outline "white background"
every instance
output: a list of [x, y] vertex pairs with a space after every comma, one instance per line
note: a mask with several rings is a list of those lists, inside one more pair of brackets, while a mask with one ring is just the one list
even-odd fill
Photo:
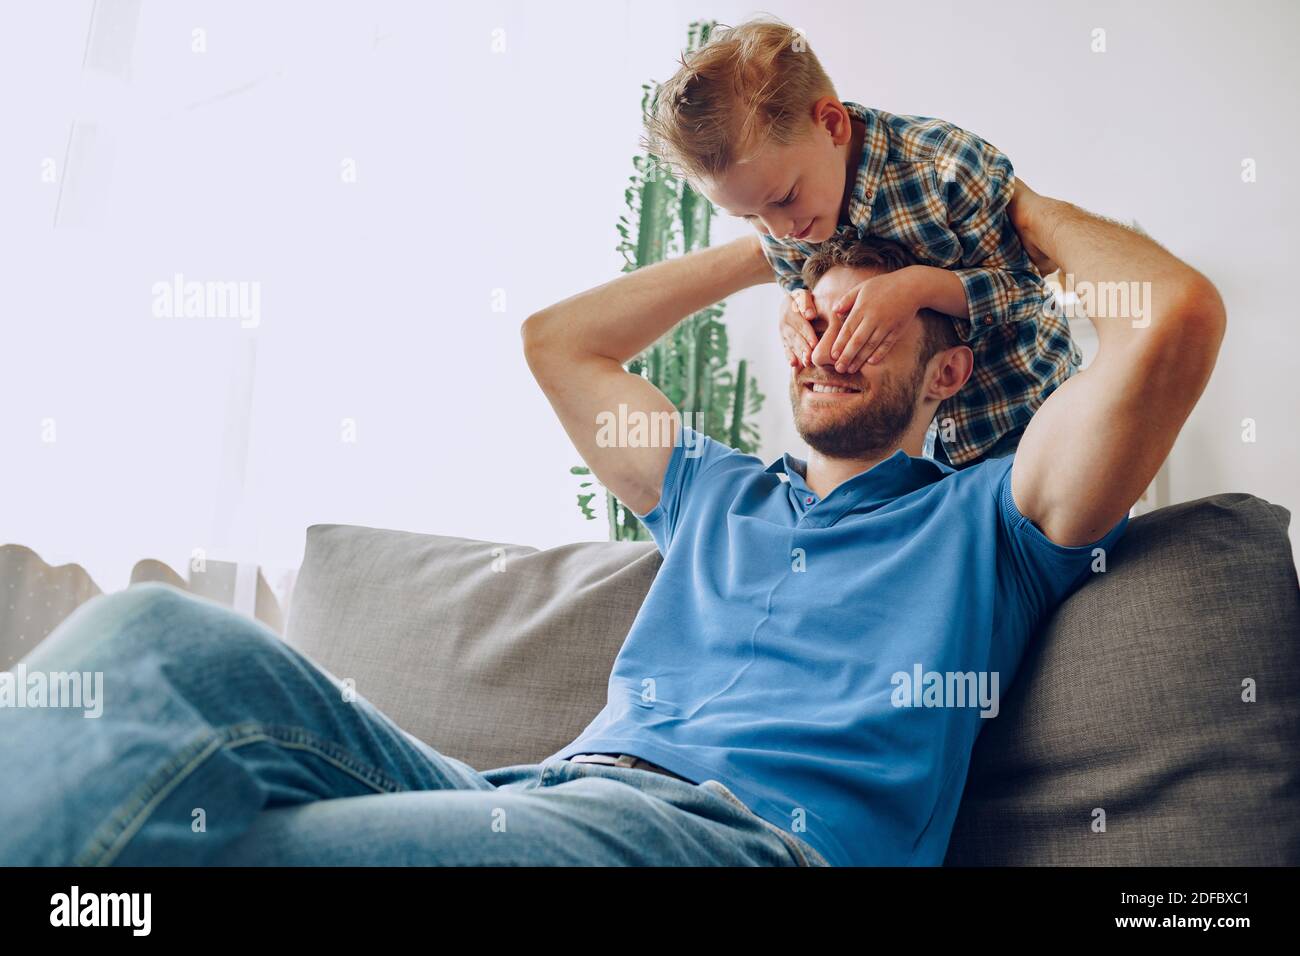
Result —
[[[1296, 319], [1291, 283], [1297, 260], [1295, 3], [774, 3], [761, 10], [733, 3], [215, 3], [101, 3], [94, 16], [134, 24], [127, 36], [93, 35], [93, 1], [4, 4], [0, 22], [0, 221], [5, 303], [0, 361], [0, 542], [33, 546], [49, 563], [81, 562], [105, 591], [123, 587], [135, 559], [156, 556], [183, 572], [191, 550], [272, 566], [298, 564], [308, 524], [338, 522], [545, 546], [607, 536], [606, 522], [581, 519], [569, 467], [580, 461], [524, 365], [518, 327], [531, 311], [619, 274], [616, 226], [639, 135], [641, 83], [669, 77], [692, 18], [732, 23], [769, 11], [804, 29], [843, 98], [898, 113], [943, 117], [984, 137], [1010, 156], [1018, 174], [1039, 191], [1141, 226], [1219, 285], [1230, 321], [1217, 372], [1170, 456], [1172, 501], [1237, 491], [1300, 508]], [[785, 366], [775, 331], [779, 292], [773, 284], [732, 298], [727, 310], [735, 357], [749, 357], [766, 395], [761, 457], [806, 453], [790, 425]], [[187, 279], [260, 282], [261, 326], [242, 330], [237, 319], [155, 319], [151, 287], [180, 271]], [[715, 244], [749, 227], [715, 220]], [[356, 420], [357, 442], [340, 441], [342, 419]], [[1257, 161], [1258, 182], [1241, 182], [1244, 158]], [[1244, 418], [1257, 422], [1257, 443], [1240, 440]], [[191, 51], [193, 29], [206, 30], [207, 53]], [[1091, 52], [1094, 28], [1106, 30], [1106, 53]], [[342, 182], [344, 160], [355, 161], [357, 182]], [[45, 161], [53, 160], [59, 182], [41, 181]], [[492, 311], [494, 290], [504, 290], [506, 311]], [[46, 419], [53, 419], [58, 440], [41, 440]]]

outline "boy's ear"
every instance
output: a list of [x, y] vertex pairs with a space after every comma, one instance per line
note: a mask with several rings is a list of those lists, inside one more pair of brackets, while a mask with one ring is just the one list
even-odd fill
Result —
[[825, 95], [816, 100], [813, 105], [811, 117], [815, 126], [821, 128], [827, 128], [832, 135], [835, 146], [851, 141], [852, 135], [851, 119], [846, 108], [835, 96]]

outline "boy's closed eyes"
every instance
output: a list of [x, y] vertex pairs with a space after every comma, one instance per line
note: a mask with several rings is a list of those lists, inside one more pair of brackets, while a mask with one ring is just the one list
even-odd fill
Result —
[[855, 124], [845, 107], [833, 97], [824, 96], [813, 105], [799, 135], [792, 142], [765, 141], [746, 151], [747, 156], [717, 175], [700, 177], [692, 183], [699, 192], [728, 214], [749, 221], [761, 234], [813, 244], [822, 242], [834, 234], [847, 210], [852, 171], [856, 166], [862, 140], [862, 123]]

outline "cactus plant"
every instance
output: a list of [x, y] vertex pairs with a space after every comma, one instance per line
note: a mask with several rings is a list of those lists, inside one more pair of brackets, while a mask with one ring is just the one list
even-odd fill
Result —
[[[626, 365], [629, 372], [645, 377], [666, 395], [691, 427], [742, 452], [753, 453], [758, 449], [759, 433], [751, 418], [761, 409], [764, 398], [744, 359], [739, 360], [734, 372], [728, 368], [729, 346], [722, 302], [691, 315]], [[634, 170], [624, 197], [629, 212], [618, 219], [619, 250], [625, 256], [624, 273], [661, 261], [670, 253], [686, 254], [708, 246], [713, 207], [709, 200], [671, 172], [654, 154], [644, 153], [633, 158]], [[610, 540], [648, 540], [648, 531], [635, 515], [611, 493], [606, 491]], [[714, 22], [693, 22], [688, 31], [688, 51], [707, 42]], [[578, 504], [588, 521], [597, 518], [591, 504], [598, 491], [579, 492]], [[657, 86], [643, 83], [642, 116], [654, 108]], [[588, 467], [575, 465], [570, 472], [588, 478], [579, 484], [583, 490], [596, 486]]]

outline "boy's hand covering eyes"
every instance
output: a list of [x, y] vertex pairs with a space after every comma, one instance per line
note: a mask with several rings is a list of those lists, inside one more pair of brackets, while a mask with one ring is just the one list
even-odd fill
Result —
[[800, 369], [806, 367], [812, 351], [818, 345], [818, 338], [811, 323], [817, 316], [811, 292], [806, 289], [796, 289], [785, 303], [779, 325], [779, 331], [788, 362], [793, 368]]
[[838, 373], [856, 373], [867, 360], [877, 365], [894, 346], [909, 322], [915, 318], [920, 307], [917, 291], [906, 269], [870, 277], [849, 289], [832, 305], [832, 315], [843, 319], [837, 330], [833, 321], [814, 353], [813, 358], [818, 364], [834, 362]]

